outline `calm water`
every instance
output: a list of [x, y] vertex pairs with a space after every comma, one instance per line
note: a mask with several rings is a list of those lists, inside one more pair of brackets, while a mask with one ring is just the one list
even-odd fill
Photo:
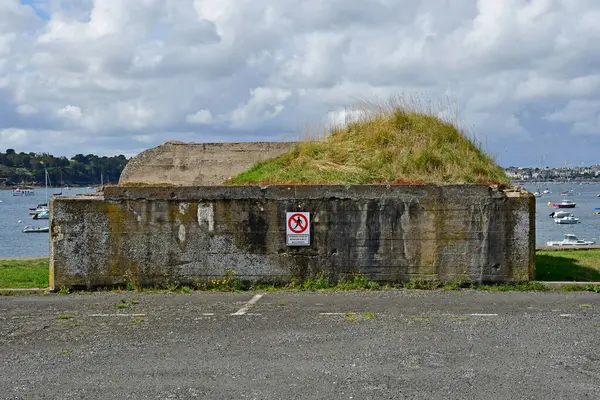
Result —
[[[595, 240], [597, 244], [600, 244], [600, 215], [594, 215], [594, 208], [600, 208], [600, 198], [596, 196], [600, 193], [600, 184], [596, 183], [585, 184], [551, 183], [543, 183], [539, 184], [528, 184], [523, 186], [532, 193], [539, 189], [541, 191], [547, 188], [551, 193], [536, 198], [536, 241], [538, 246], [546, 245], [546, 242], [550, 240], [562, 240], [565, 233], [574, 233], [579, 239]], [[550, 213], [557, 210], [548, 205], [548, 202], [559, 202], [563, 199], [568, 199], [576, 202], [576, 208], [572, 209], [564, 209], [564, 211], [572, 212], [575, 216], [580, 219], [580, 223], [573, 225], [566, 225], [556, 224], [553, 219], [549, 217]], [[561, 196], [559, 192], [573, 190], [572, 196]]]
[[[46, 203], [46, 189], [34, 189], [35, 195], [33, 196], [21, 197], [13, 196], [11, 190], [0, 190], [0, 258], [7, 257], [18, 257], [45, 256], [49, 254], [49, 233], [29, 233], [27, 234], [22, 232], [25, 226], [48, 226], [48, 220], [33, 220], [28, 213], [30, 207], [34, 207], [41, 203]], [[63, 190], [63, 194], [67, 195], [71, 195], [90, 192], [92, 190], [86, 189], [74, 188], [70, 190]], [[49, 189], [48, 190], [49, 197], [54, 193], [59, 193], [60, 189]]]
[[[579, 238], [595, 240], [600, 244], [600, 215], [594, 215], [594, 208], [600, 207], [600, 184], [596, 183], [585, 184], [551, 183], [523, 185], [528, 190], [533, 192], [547, 188], [552, 193], [536, 198], [536, 239], [538, 245], [545, 245], [548, 240], [562, 240], [564, 233], [575, 233]], [[45, 189], [35, 189], [35, 195], [27, 197], [14, 197], [11, 190], [0, 190], [0, 257], [14, 257], [45, 256], [49, 254], [49, 233], [35, 233], [27, 234], [21, 232], [26, 225], [41, 226], [48, 226], [48, 220], [32, 220], [28, 213], [28, 209], [46, 201]], [[555, 210], [546, 203], [550, 202], [559, 202], [563, 197], [574, 201], [577, 205], [575, 209], [568, 210], [580, 219], [581, 223], [574, 225], [564, 225], [556, 224], [549, 214]], [[62, 191], [66, 195], [91, 192], [89, 189], [74, 188], [68, 191]], [[573, 190], [572, 196], [560, 196], [559, 192]], [[61, 189], [48, 189], [49, 194], [59, 192]]]

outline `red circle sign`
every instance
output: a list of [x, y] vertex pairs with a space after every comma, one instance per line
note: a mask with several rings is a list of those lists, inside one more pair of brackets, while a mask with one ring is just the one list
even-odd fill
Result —
[[308, 227], [308, 220], [306, 216], [302, 214], [297, 213], [290, 216], [287, 223], [290, 230], [295, 233], [298, 234], [305, 232]]

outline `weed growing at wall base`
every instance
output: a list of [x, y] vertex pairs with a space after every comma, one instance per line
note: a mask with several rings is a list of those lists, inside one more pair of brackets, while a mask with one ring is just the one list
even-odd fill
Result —
[[205, 280], [197, 279], [194, 283], [195, 288], [199, 290], [218, 291], [240, 291], [245, 289], [246, 287], [242, 281], [236, 278], [237, 272], [233, 269], [227, 268], [224, 273], [223, 277]]

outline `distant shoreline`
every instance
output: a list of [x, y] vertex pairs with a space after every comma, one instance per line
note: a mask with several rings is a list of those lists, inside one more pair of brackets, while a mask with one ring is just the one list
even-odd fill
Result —
[[[0, 186], [0, 190], [14, 190], [18, 188], [23, 189], [45, 189], [45, 186], [25, 185], [21, 186], [11, 186], [13, 187], [5, 186]], [[95, 189], [101, 186], [99, 185], [83, 185], [73, 186], [69, 185], [68, 188], [71, 189], [75, 189], [90, 188]], [[65, 187], [48, 187], [49, 190], [64, 190], [67, 188]]]

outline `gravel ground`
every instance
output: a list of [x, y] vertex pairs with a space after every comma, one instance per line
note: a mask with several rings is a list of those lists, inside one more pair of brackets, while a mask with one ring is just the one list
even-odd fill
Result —
[[183, 294], [123, 293], [0, 297], [0, 399], [186, 399], [195, 398], [220, 399], [600, 399], [600, 296], [592, 293], [494, 293], [475, 291], [448, 292], [432, 291], [389, 291], [379, 292], [312, 293], [224, 294], [198, 293]]

